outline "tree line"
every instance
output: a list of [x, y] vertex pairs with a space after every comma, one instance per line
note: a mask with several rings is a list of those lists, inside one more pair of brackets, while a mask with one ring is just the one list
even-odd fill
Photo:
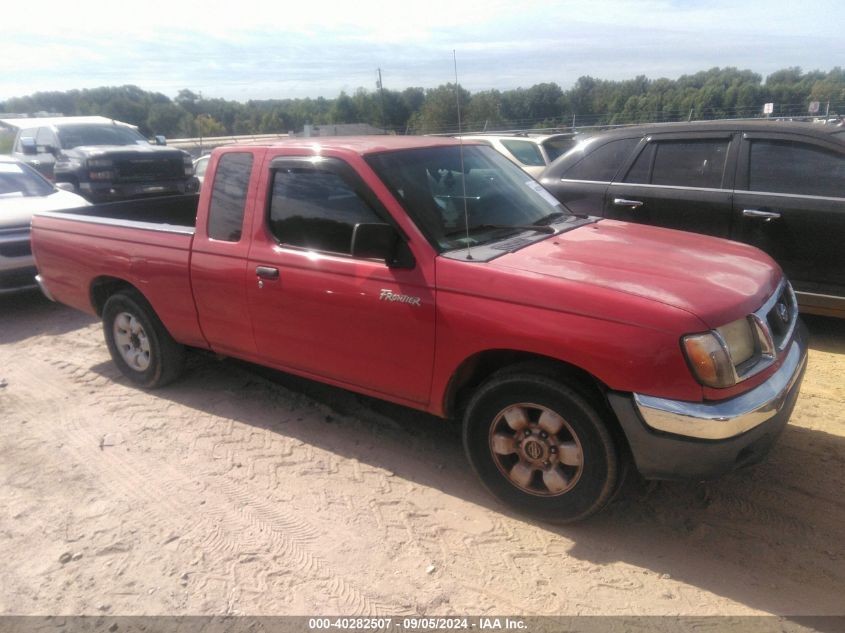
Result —
[[638, 77], [618, 82], [582, 76], [566, 91], [555, 83], [540, 83], [527, 88], [471, 92], [448, 83], [434, 88], [409, 87], [400, 91], [359, 89], [350, 95], [343, 91], [335, 98], [266, 99], [243, 102], [206, 97], [184, 88], [172, 99], [160, 92], [150, 92], [133, 85], [53, 92], [41, 92], [0, 102], [0, 112], [21, 113], [52, 112], [67, 115], [101, 115], [134, 124], [146, 135], [162, 134], [171, 137], [238, 135], [299, 131], [307, 124], [318, 125], [364, 123], [396, 133], [452, 133], [457, 131], [458, 98], [461, 104], [461, 117], [464, 131], [574, 127], [644, 122], [761, 116], [764, 103], [774, 103], [774, 116], [807, 116], [809, 103], [820, 101], [820, 112], [845, 113], [845, 69], [804, 72], [797, 67], [780, 70], [764, 77], [751, 71], [729, 67], [706, 70], [674, 79]]

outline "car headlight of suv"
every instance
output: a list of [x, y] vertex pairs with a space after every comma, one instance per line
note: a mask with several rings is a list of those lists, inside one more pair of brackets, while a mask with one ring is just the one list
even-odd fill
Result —
[[93, 170], [97, 170], [110, 168], [113, 166], [113, 162], [111, 159], [97, 158], [89, 159], [87, 162], [89, 169]]
[[708, 332], [685, 336], [682, 340], [682, 347], [693, 374], [699, 382], [709, 387], [722, 388], [733, 386], [740, 381], [743, 369], [759, 355], [761, 347], [758, 337], [758, 329], [752, 323], [751, 318], [742, 318]]

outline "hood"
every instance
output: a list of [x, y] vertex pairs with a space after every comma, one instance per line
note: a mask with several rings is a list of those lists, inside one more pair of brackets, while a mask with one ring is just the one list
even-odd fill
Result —
[[177, 148], [156, 145], [144, 144], [138, 144], [136, 145], [109, 145], [79, 146], [69, 149], [63, 150], [62, 153], [68, 157], [91, 158], [102, 156], [108, 157], [121, 156], [158, 156], [170, 158], [177, 157], [182, 157], [189, 154]]
[[775, 290], [782, 276], [779, 266], [767, 255], [754, 247], [717, 238], [667, 229], [610, 220], [599, 221], [544, 240], [492, 261], [495, 266], [596, 286], [662, 303], [694, 314], [709, 327], [718, 327], [757, 310]]
[[79, 195], [64, 190], [57, 190], [48, 196], [38, 196], [0, 197], [0, 229], [29, 226], [33, 213], [44, 211], [53, 211], [87, 206], [91, 204]]

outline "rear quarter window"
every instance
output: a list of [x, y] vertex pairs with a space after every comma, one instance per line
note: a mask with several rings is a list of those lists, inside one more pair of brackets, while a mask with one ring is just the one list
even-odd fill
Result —
[[597, 147], [578, 162], [563, 172], [561, 176], [563, 179], [595, 181], [600, 182], [609, 182], [613, 180], [620, 168], [639, 142], [641, 138], [629, 138], [611, 141]]
[[763, 140], [752, 140], [751, 145], [749, 173], [749, 189], [753, 191], [834, 197], [845, 197], [845, 155], [813, 145], [787, 141]]
[[530, 141], [512, 140], [502, 140], [501, 143], [520, 163], [530, 166], [544, 166], [545, 162], [541, 154], [538, 146], [534, 143]]

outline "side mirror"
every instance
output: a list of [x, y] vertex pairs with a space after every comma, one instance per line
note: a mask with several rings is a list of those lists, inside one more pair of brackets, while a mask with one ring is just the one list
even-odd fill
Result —
[[24, 155], [37, 155], [37, 147], [34, 137], [21, 137], [20, 142], [20, 146], [22, 151]]
[[357, 223], [354, 228], [352, 236], [351, 251], [352, 256], [358, 257], [384, 260], [389, 267], [413, 268], [413, 257], [397, 230], [389, 224], [379, 223]]
[[154, 137], [155, 143], [155, 145], [164, 146], [166, 145], [166, 139], [164, 135], [157, 135]]

